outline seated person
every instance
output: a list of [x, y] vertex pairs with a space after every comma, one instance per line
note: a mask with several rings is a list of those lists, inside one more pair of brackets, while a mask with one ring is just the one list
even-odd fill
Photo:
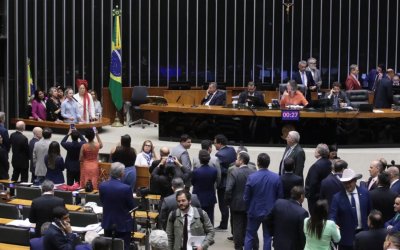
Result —
[[[256, 87], [254, 83], [254, 82], [251, 81], [248, 83], [247, 90], [240, 93], [238, 101], [239, 104], [248, 104], [248, 106], [265, 106], [264, 96], [262, 92], [256, 91]], [[256, 101], [249, 98], [247, 97], [251, 96], [257, 98]]]
[[280, 103], [281, 108], [285, 108], [286, 106], [293, 105], [301, 105], [305, 106], [309, 103], [308, 102], [302, 93], [298, 90], [297, 89], [297, 84], [294, 80], [290, 80], [287, 84], [286, 88], [287, 88], [282, 95]]
[[400, 77], [398, 75], [394, 75], [392, 80], [393, 84], [393, 95], [399, 95], [400, 93]]
[[43, 240], [45, 232], [46, 232], [49, 227], [51, 223], [52, 222], [47, 222], [43, 223], [40, 229], [41, 235], [41, 237], [38, 237], [30, 239], [30, 249], [33, 250], [42, 250], [44, 248], [43, 244]]
[[217, 83], [215, 82], [211, 82], [209, 85], [208, 89], [207, 89], [205, 97], [202, 99], [201, 104], [204, 105], [210, 106], [215, 105], [219, 106], [224, 105], [226, 101], [226, 97], [225, 93], [217, 89]]
[[339, 82], [335, 82], [334, 81], [333, 86], [328, 96], [326, 97], [332, 101], [332, 108], [335, 109], [343, 108], [344, 107], [349, 106], [351, 105], [350, 101], [347, 96], [345, 92], [341, 90], [341, 85]]

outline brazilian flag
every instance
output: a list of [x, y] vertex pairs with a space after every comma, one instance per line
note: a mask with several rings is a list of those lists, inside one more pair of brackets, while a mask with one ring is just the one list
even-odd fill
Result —
[[122, 72], [122, 67], [121, 44], [120, 18], [121, 12], [118, 8], [113, 10], [113, 17], [114, 23], [112, 37], [112, 47], [110, 67], [110, 75], [109, 88], [111, 96], [117, 111], [121, 110], [123, 104], [122, 91], [122, 82], [121, 78]]

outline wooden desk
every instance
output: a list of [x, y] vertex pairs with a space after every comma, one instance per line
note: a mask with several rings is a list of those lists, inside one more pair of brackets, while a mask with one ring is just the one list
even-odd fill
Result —
[[[147, 212], [145, 211], [135, 211], [133, 216], [136, 218], [146, 219], [147, 217]], [[148, 212], [149, 218], [153, 220], [155, 220], [158, 216], [159, 213], [155, 212]]]
[[0, 224], [4, 225], [9, 223], [13, 221], [14, 221], [14, 219], [4, 218], [0, 218]]
[[[20, 199], [14, 199], [6, 203], [10, 204], [19, 205], [27, 206], [31, 206], [32, 202], [32, 200]], [[66, 208], [70, 211], [77, 211], [81, 209], [81, 207], [77, 205], [74, 205], [66, 204]]]
[[145, 198], [147, 199], [156, 200], [160, 200], [161, 199], [161, 195], [152, 194], [148, 194]]
[[17, 245], [12, 244], [0, 243], [0, 250], [29, 250], [30, 248], [29, 246], [25, 246]]
[[6, 179], [2, 179], [1, 181], [0, 179], [0, 183], [5, 184], [10, 184], [14, 183], [14, 181]]
[[[51, 128], [69, 130], [70, 126], [69, 122], [68, 124], [63, 122], [57, 123], [53, 121], [38, 121], [29, 119], [17, 118], [13, 118], [11, 121], [12, 124], [14, 124], [18, 121], [23, 121], [26, 125], [42, 127], [47, 127]], [[76, 129], [83, 129], [95, 127], [100, 129], [101, 127], [106, 126], [110, 124], [110, 119], [106, 117], [102, 117], [99, 121], [96, 121], [88, 123], [76, 123], [75, 125]]]

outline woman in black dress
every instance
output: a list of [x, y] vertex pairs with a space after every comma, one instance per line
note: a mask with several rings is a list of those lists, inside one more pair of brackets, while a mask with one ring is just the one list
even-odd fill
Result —
[[48, 121], [57, 121], [61, 122], [63, 120], [61, 116], [61, 104], [58, 98], [58, 92], [56, 87], [51, 87], [49, 91], [49, 96], [51, 97], [47, 100], [46, 105], [47, 117], [46, 117]]

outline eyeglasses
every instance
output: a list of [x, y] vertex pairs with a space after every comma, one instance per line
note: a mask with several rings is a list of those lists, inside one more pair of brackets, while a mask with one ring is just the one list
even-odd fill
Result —
[[151, 147], [153, 145], [147, 144], [143, 145], [146, 146]]

